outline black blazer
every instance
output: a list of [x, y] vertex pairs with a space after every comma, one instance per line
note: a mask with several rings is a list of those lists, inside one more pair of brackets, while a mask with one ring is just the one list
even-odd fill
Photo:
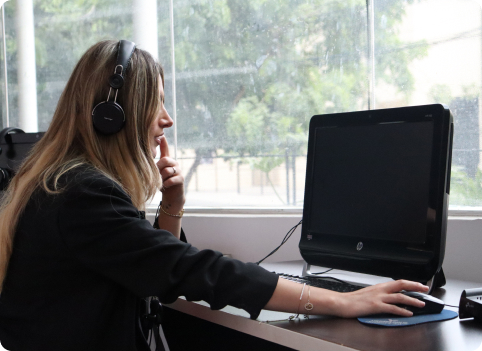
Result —
[[164, 303], [174, 302], [180, 295], [190, 300], [203, 300], [209, 303], [212, 309], [220, 309], [228, 304], [246, 310], [254, 319], [270, 298], [276, 286], [278, 277], [256, 265], [223, 257], [221, 253], [210, 250], [199, 250], [177, 239], [169, 232], [153, 228], [133, 205], [128, 195], [114, 182], [92, 168], [78, 167], [61, 177], [62, 193], [53, 195], [40, 190], [33, 195], [20, 219], [14, 242], [13, 251], [0, 300], [0, 339], [4, 347], [13, 351], [57, 351], [114, 350], [118, 351], [149, 350], [139, 324], [139, 306], [143, 297], [156, 296]]

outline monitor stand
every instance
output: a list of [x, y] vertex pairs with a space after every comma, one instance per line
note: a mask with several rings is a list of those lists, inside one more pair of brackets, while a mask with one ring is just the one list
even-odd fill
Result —
[[[444, 286], [446, 282], [445, 276], [442, 268], [440, 268], [440, 270], [427, 282], [421, 282], [424, 284], [428, 286], [429, 286], [429, 290], [426, 294], [431, 294], [434, 289], [437, 288]], [[308, 264], [305, 260], [303, 264], [302, 275], [304, 277], [317, 277], [319, 278], [320, 276], [311, 272], [311, 264]], [[366, 284], [362, 284], [355, 282], [347, 281], [347, 283], [351, 283], [362, 286], [367, 286]]]

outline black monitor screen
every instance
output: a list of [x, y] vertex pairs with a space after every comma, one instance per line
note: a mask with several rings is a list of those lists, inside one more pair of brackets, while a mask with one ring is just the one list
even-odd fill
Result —
[[428, 121], [384, 123], [368, 125], [357, 125], [316, 128], [315, 136], [312, 192], [311, 201], [311, 217], [308, 232], [362, 238], [369, 238], [418, 244], [424, 244], [426, 236], [433, 137], [433, 119]]
[[438, 104], [319, 115], [313, 116], [310, 121], [302, 231], [299, 246], [301, 255], [307, 264], [377, 275], [426, 282], [440, 269], [444, 257], [450, 181], [451, 153], [453, 130], [453, 118], [448, 107]]

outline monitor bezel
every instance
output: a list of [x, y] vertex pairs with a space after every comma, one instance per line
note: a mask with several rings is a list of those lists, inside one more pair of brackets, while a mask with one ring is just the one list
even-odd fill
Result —
[[[357, 272], [390, 277], [396, 279], [400, 278], [426, 282], [441, 268], [445, 250], [446, 228], [451, 159], [451, 141], [453, 137], [453, 118], [448, 107], [440, 104], [429, 105], [318, 115], [313, 116], [310, 121], [303, 215], [303, 221], [299, 246], [301, 255], [308, 264]], [[315, 136], [316, 128], [356, 126], [400, 122], [410, 123], [426, 121], [433, 120], [433, 132], [431, 166], [429, 207], [433, 209], [433, 221], [427, 224], [426, 241], [422, 244], [418, 244], [352, 237], [331, 235], [310, 231], [311, 209], [314, 164]], [[364, 246], [357, 250], [361, 241]]]

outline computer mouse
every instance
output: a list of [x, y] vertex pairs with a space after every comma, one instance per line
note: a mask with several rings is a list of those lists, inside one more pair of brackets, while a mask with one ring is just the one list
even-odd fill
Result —
[[443, 301], [430, 295], [418, 292], [408, 291], [403, 291], [402, 293], [410, 297], [415, 298], [424, 302], [425, 302], [425, 306], [421, 308], [409, 305], [397, 305], [414, 313], [412, 315], [416, 315], [431, 314], [440, 313], [443, 309], [445, 305]]

